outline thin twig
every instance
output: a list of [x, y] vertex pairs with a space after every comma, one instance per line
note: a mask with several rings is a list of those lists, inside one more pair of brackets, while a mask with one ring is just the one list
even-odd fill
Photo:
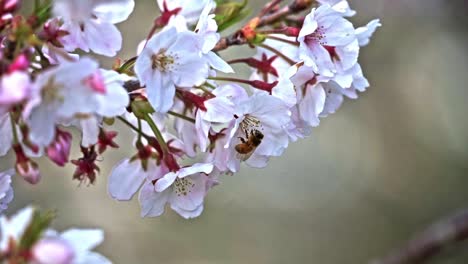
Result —
[[418, 235], [401, 248], [395, 251], [388, 256], [379, 260], [372, 261], [371, 264], [420, 264], [424, 263], [434, 256], [441, 252], [445, 248], [451, 245], [464, 241], [468, 239], [468, 209], [465, 209], [440, 222], [433, 225]]

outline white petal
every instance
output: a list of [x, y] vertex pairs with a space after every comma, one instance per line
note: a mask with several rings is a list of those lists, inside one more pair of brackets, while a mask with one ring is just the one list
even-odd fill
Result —
[[98, 253], [94, 252], [87, 252], [87, 253], [82, 256], [81, 256], [76, 260], [74, 260], [73, 264], [111, 264], [112, 262], [108, 259], [102, 255]]
[[164, 113], [168, 111], [172, 106], [174, 101], [175, 91], [175, 86], [174, 84], [168, 75], [164, 73], [160, 73], [159, 71], [154, 71], [152, 78], [147, 84], [146, 89], [149, 101], [153, 107], [156, 112]]
[[194, 210], [190, 211], [182, 209], [173, 204], [171, 204], [171, 208], [181, 216], [186, 219], [191, 219], [200, 216], [204, 209], [204, 205], [202, 204], [199, 206]]
[[9, 239], [13, 239], [14, 241], [19, 242], [19, 241], [26, 229], [31, 223], [34, 211], [33, 207], [26, 207], [18, 212], [9, 219], [4, 216], [0, 217], [0, 227], [1, 232], [0, 249], [1, 251], [5, 251], [8, 247]]
[[157, 180], [155, 186], [155, 190], [158, 192], [162, 192], [171, 186], [175, 180], [177, 178], [178, 174], [173, 172], [169, 172], [161, 178]]
[[108, 192], [114, 199], [119, 200], [130, 200], [133, 196], [138, 190], [143, 183], [146, 178], [147, 174], [142, 168], [139, 159], [132, 162], [128, 159], [124, 159], [119, 163], [114, 166], [111, 172], [110, 176], [108, 180]]
[[82, 130], [82, 140], [81, 145], [85, 147], [89, 147], [97, 143], [98, 142], [99, 130], [100, 127], [98, 119], [94, 116], [91, 116], [91, 117], [84, 119], [79, 120], [79, 123]]
[[210, 122], [214, 122], [223, 123], [228, 122], [233, 119], [234, 108], [234, 104], [228, 98], [222, 97], [216, 97], [205, 101], [205, 107], [208, 109], [203, 117], [203, 119]]
[[163, 214], [165, 205], [168, 201], [171, 190], [167, 189], [162, 192], [156, 192], [153, 184], [151, 181], [147, 181], [142, 187], [140, 191], [138, 199], [140, 204], [141, 210], [141, 217], [155, 217], [159, 216]]
[[100, 20], [114, 24], [122, 22], [126, 20], [133, 11], [135, 4], [134, 0], [117, 0], [119, 1], [108, 2], [110, 1], [98, 3], [98, 5], [94, 8], [93, 12]]
[[319, 115], [323, 110], [325, 103], [326, 95], [324, 90], [321, 84], [313, 86], [309, 86], [306, 88], [306, 92], [303, 99], [299, 104], [299, 110], [301, 117], [308, 125], [313, 126], [318, 126], [320, 122]]
[[209, 62], [210, 66], [219, 71], [226, 73], [234, 73], [234, 71], [232, 67], [225, 61], [220, 57], [213, 52], [210, 51], [205, 55], [207, 58]]
[[[182, 179], [179, 183], [187, 183], [187, 186], [185, 186], [185, 193], [173, 191], [170, 198], [170, 203], [181, 209], [190, 211], [195, 210], [203, 203], [204, 198], [206, 194], [206, 184], [208, 177], [202, 174], [198, 174], [193, 176]], [[174, 187], [175, 189], [178, 187]]]
[[122, 46], [122, 37], [120, 32], [115, 25], [108, 23], [103, 23], [99, 24], [95, 23], [85, 23], [85, 32], [89, 47], [94, 52], [98, 54], [111, 57], [115, 56]]
[[181, 178], [198, 173], [202, 172], [206, 174], [210, 174], [214, 167], [213, 164], [209, 163], [196, 163], [191, 166], [180, 169], [178, 176], [180, 178]]
[[50, 112], [44, 107], [38, 107], [31, 113], [29, 122], [28, 122], [30, 129], [30, 138], [32, 142], [41, 146], [48, 146], [52, 141], [55, 135], [55, 126], [56, 118], [54, 112]]
[[98, 114], [107, 117], [112, 117], [116, 116], [121, 115], [125, 112], [127, 107], [129, 103], [129, 96], [127, 92], [123, 87], [123, 78], [119, 74], [114, 71], [100, 70], [106, 82], [106, 93], [102, 95], [98, 93], [97, 98], [99, 103], [99, 107], [97, 111]]
[[61, 237], [67, 241], [75, 250], [79, 254], [90, 250], [101, 244], [104, 239], [104, 234], [102, 230], [96, 229], [69, 229], [61, 234]]
[[365, 26], [356, 29], [356, 33], [359, 43], [360, 46], [367, 46], [370, 41], [370, 39], [375, 32], [378, 27], [382, 26], [379, 19], [375, 19], [371, 21]]

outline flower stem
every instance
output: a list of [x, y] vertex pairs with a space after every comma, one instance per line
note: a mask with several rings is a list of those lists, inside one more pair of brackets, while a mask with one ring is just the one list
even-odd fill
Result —
[[182, 114], [171, 111], [166, 112], [170, 115], [177, 117], [192, 123], [195, 123], [196, 121], [195, 119], [188, 117]]
[[[119, 116], [116, 118], [126, 125], [136, 132], [137, 132], [139, 137], [143, 137], [148, 140], [151, 138], [151, 137], [147, 135], [143, 132], [141, 131], [141, 127], [139, 128], [135, 126], [128, 121], [124, 118], [120, 116]], [[141, 124], [141, 120], [139, 118], [139, 125]]]
[[144, 115], [144, 119], [148, 124], [152, 130], [154, 134], [164, 153], [169, 153], [169, 148], [165, 140], [164, 139], [162, 134], [153, 120], [149, 114], [145, 114], [147, 115]]
[[251, 82], [247, 80], [235, 78], [227, 77], [207, 77], [211, 80], [220, 81], [232, 82], [241, 83], [249, 85], [251, 84]]
[[299, 46], [299, 43], [297, 41], [293, 41], [285, 39], [280, 37], [269, 35], [265, 36], [270, 39], [278, 41], [289, 44], [295, 46]]
[[10, 114], [10, 119], [12, 131], [13, 137], [13, 145], [15, 145], [19, 144], [19, 140], [17, 131], [16, 126], [16, 124], [14, 120], [13, 114], [10, 111], [9, 116]]
[[[137, 121], [138, 119], [138, 130], [141, 131], [143, 130], [141, 130], [142, 128], [142, 124], [141, 119], [138, 118]], [[140, 143], [141, 142], [142, 134], [143, 133], [138, 133], [137, 143], [138, 142]]]
[[216, 89], [216, 87], [208, 82], [205, 82], [203, 85], [212, 89]]

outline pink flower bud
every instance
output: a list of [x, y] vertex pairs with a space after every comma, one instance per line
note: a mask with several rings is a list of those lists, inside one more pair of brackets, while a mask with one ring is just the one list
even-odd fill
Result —
[[9, 67], [8, 70], [11, 73], [18, 71], [27, 71], [29, 67], [30, 63], [26, 55], [24, 54], [20, 54], [13, 62]]
[[71, 246], [65, 241], [61, 239], [57, 238], [47, 238], [38, 242], [32, 249], [32, 256], [34, 260], [40, 264], [47, 264], [51, 263], [58, 264], [68, 264], [72, 263], [74, 256], [74, 252]]
[[18, 174], [24, 178], [28, 183], [32, 184], [36, 184], [40, 181], [41, 177], [41, 176], [37, 163], [34, 162], [30, 160], [26, 161], [28, 162], [18, 163], [17, 163], [15, 167]]
[[13, 149], [16, 155], [16, 163], [15, 168], [17, 173], [21, 176], [28, 182], [31, 184], [35, 184], [38, 183], [41, 177], [39, 169], [37, 163], [36, 163], [28, 158], [25, 154], [21, 145], [18, 144], [13, 146]]
[[47, 155], [50, 159], [52, 161], [58, 165], [63, 166], [68, 162], [70, 153], [71, 144], [72, 136], [70, 133], [57, 129], [55, 141], [50, 145], [46, 148]]
[[0, 1], [2, 5], [1, 8], [1, 10], [5, 13], [9, 12], [13, 12], [17, 10], [19, 7], [20, 1], [18, 0], [6, 0], [4, 1]]

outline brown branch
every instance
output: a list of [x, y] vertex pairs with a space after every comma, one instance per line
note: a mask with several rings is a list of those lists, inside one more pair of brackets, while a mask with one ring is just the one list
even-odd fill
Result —
[[299, 13], [305, 10], [311, 6], [313, 2], [316, 2], [313, 0], [295, 0], [290, 4], [275, 12], [262, 18], [258, 26], [259, 27], [272, 24], [285, 17], [294, 14]]
[[[281, 1], [275, 0], [266, 5], [262, 10], [260, 20], [257, 27], [261, 27], [263, 26], [270, 25], [285, 17], [290, 15], [299, 13], [305, 10], [310, 7], [315, 0], [295, 0], [290, 4], [280, 9], [273, 11], [274, 7], [278, 5]], [[249, 42], [245, 39], [240, 31], [238, 31], [233, 34], [227, 37], [221, 38], [213, 50], [213, 51], [217, 52], [226, 49], [231, 46], [238, 45], [243, 45]], [[272, 11], [270, 14], [268, 11]]]
[[247, 43], [247, 40], [244, 38], [240, 32], [237, 32], [229, 36], [221, 38], [215, 46], [212, 51], [217, 52], [226, 49], [231, 46], [248, 44]]
[[370, 264], [420, 264], [424, 263], [434, 256], [441, 252], [446, 247], [468, 239], [468, 209], [466, 209], [430, 227], [420, 234], [411, 240], [403, 247], [395, 251], [388, 256], [379, 260], [375, 260]]

